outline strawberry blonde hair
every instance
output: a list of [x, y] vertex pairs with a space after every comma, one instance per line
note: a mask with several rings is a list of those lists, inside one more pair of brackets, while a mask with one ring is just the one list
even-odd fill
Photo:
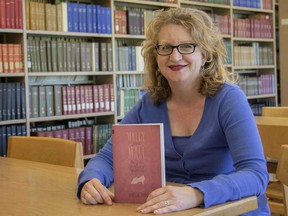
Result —
[[158, 34], [162, 27], [168, 24], [175, 24], [183, 27], [192, 34], [194, 41], [201, 50], [207, 52], [207, 60], [202, 69], [202, 81], [199, 90], [200, 93], [204, 95], [214, 95], [224, 82], [228, 82], [235, 83], [235, 78], [232, 73], [227, 70], [225, 66], [226, 54], [226, 49], [221, 34], [208, 14], [198, 9], [186, 8], [171, 8], [167, 10], [160, 10], [156, 12], [156, 16], [152, 19], [147, 28], [146, 35], [146, 39], [142, 42], [143, 47], [142, 52], [144, 58], [145, 68], [144, 66], [145, 76], [144, 86], [147, 92], [149, 92], [155, 104], [159, 104], [163, 99], [167, 99], [171, 94], [171, 90], [167, 80], [159, 71], [156, 59], [156, 54], [155, 47], [158, 43]]

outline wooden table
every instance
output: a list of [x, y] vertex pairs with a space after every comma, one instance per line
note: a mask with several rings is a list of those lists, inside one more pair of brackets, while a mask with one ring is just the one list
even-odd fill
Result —
[[[144, 216], [136, 211], [137, 204], [121, 204], [113, 203], [113, 206], [101, 205], [84, 205], [76, 198], [77, 180], [78, 172], [74, 168], [22, 160], [9, 158], [0, 157], [0, 215], [38, 215], [69, 216], [73, 215], [114, 216]], [[212, 207], [207, 209], [197, 208], [166, 214], [164, 216], [183, 216], [192, 215], [202, 216], [209, 215], [218, 216], [227, 216], [238, 215], [253, 210], [257, 208], [257, 197], [249, 197], [238, 201], [230, 202], [220, 205]]]

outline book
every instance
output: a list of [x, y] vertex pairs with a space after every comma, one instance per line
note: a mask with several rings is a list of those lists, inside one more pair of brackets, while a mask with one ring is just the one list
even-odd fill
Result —
[[118, 124], [112, 126], [113, 158], [114, 180], [114, 186], [115, 202], [122, 203], [144, 203], [151, 192], [156, 189], [165, 186], [165, 168], [164, 145], [164, 140], [163, 123], [153, 123], [149, 124]]

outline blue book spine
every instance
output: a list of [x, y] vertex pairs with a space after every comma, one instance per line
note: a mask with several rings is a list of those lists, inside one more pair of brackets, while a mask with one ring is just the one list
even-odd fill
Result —
[[97, 5], [97, 32], [99, 33], [103, 33], [102, 30], [102, 23], [101, 22], [103, 21], [103, 17], [101, 17], [102, 13], [101, 15], [101, 8], [103, 8], [99, 5]]
[[111, 8], [107, 7], [106, 8], [106, 18], [107, 16], [106, 21], [106, 30], [107, 34], [112, 34], [112, 21]]
[[85, 6], [87, 7], [86, 19], [87, 19], [87, 32], [89, 33], [93, 33], [93, 5], [89, 5]]
[[67, 7], [68, 19], [68, 32], [73, 32], [73, 26], [74, 28], [73, 22], [74, 24], [73, 19], [73, 3], [67, 3]]
[[101, 18], [102, 28], [102, 32], [100, 32], [106, 34], [107, 33], [106, 26], [106, 20], [107, 22], [106, 17], [106, 11], [105, 7], [101, 7]]
[[84, 32], [83, 27], [83, 14], [82, 16], [83, 13], [82, 8], [82, 4], [78, 4], [78, 20], [79, 32]]
[[77, 3], [73, 3], [73, 31], [75, 32], [79, 32], [79, 22], [78, 13], [79, 15], [78, 10], [78, 5]]
[[87, 32], [87, 5], [86, 4], [82, 4], [82, 9], [83, 23], [83, 32]]
[[0, 142], [2, 146], [0, 147], [2, 147], [1, 150], [2, 156], [6, 156], [7, 150], [7, 131], [6, 127], [7, 128], [6, 126], [2, 126], [1, 128], [0, 126], [2, 136], [0, 137], [2, 138], [1, 142]]
[[98, 33], [97, 28], [97, 6], [96, 5], [92, 5], [92, 19], [93, 17], [92, 21], [93, 33]]

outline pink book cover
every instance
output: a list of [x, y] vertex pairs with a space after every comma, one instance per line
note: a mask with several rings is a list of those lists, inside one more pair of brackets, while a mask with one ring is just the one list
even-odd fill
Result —
[[112, 126], [113, 156], [114, 180], [114, 184], [115, 202], [122, 203], [144, 203], [151, 192], [156, 189], [165, 186], [165, 169], [163, 123], [156, 123], [154, 124], [118, 124]]

